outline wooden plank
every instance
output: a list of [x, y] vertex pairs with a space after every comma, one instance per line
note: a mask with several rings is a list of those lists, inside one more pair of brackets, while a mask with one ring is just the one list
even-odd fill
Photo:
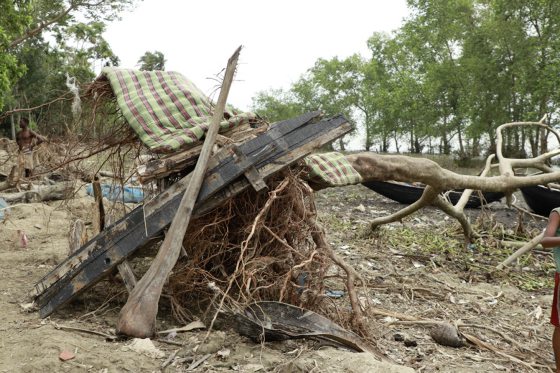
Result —
[[[187, 167], [194, 165], [201, 151], [202, 145], [196, 145], [193, 148], [170, 155], [164, 158], [151, 160], [137, 167], [138, 179], [140, 183], [144, 184], [155, 179], [164, 177], [176, 172], [179, 172]], [[259, 135], [267, 130], [267, 126], [263, 124], [253, 129], [250, 124], [246, 123], [238, 127], [235, 127], [218, 135], [217, 142], [221, 145], [225, 145], [230, 142], [237, 143], [246, 141]], [[228, 140], [221, 141], [222, 138], [227, 138]]]
[[255, 191], [259, 192], [268, 188], [264, 180], [254, 166], [251, 166], [244, 174], [245, 176], [252, 186]]
[[128, 261], [126, 260], [125, 260], [117, 266], [120, 275], [122, 279], [129, 294], [132, 292], [136, 285], [137, 281], [134, 273]]
[[86, 229], [85, 224], [81, 219], [76, 219], [73, 223], [70, 229], [69, 234], [68, 240], [69, 244], [68, 255], [70, 255], [77, 251], [87, 240], [87, 233]]
[[[125, 259], [117, 266], [118, 271], [122, 279], [129, 294], [134, 288], [137, 282], [136, 278], [129, 261]], [[106, 214], [105, 217], [104, 226], [110, 226], [114, 221], [114, 215], [110, 214]]]
[[[344, 122], [333, 130], [325, 133], [311, 141], [306, 143], [298, 148], [284, 154], [275, 161], [265, 165], [258, 169], [259, 173], [265, 178], [276, 173], [284, 168], [288, 164], [292, 164], [308, 155], [315, 150], [327, 144], [351, 131], [353, 127], [348, 122]], [[249, 187], [250, 183], [246, 180], [241, 179], [235, 183], [227, 186], [204, 203], [196, 212], [200, 215], [205, 214], [220, 205], [223, 201], [233, 197]]]
[[[254, 166], [247, 168], [244, 174], [247, 179], [253, 187], [254, 190], [258, 192], [262, 190], [267, 189], [267, 186], [263, 179], [258, 172]], [[245, 159], [245, 155], [236, 147], [234, 147], [233, 150], [236, 155], [241, 159]]]
[[[41, 308], [40, 313], [41, 317], [45, 317], [74, 296], [98, 281], [112, 268], [144, 243], [149, 237], [158, 232], [166, 226], [172, 218], [178, 201], [175, 194], [171, 191], [165, 191], [167, 202], [162, 204], [150, 211], [150, 217], [143, 220], [143, 214], [130, 214], [112, 234], [95, 240], [104, 249], [93, 250], [89, 252], [86, 244], [82, 257], [77, 256], [70, 261], [82, 260], [75, 267], [69, 269], [70, 275], [66, 273], [56, 281], [56, 275], [48, 275], [44, 278], [52, 283], [48, 286], [41, 282], [36, 285], [35, 291], [38, 295], [36, 302]], [[343, 117], [338, 117], [331, 120], [303, 126], [297, 131], [288, 132], [284, 137], [297, 143], [290, 147], [288, 142], [280, 136], [275, 143], [273, 156], [268, 156], [268, 160], [256, 160], [259, 153], [255, 147], [246, 146], [245, 149], [253, 150], [254, 154], [248, 158], [260, 165], [259, 171], [264, 178], [273, 174], [284, 167], [308, 154], [313, 150], [327, 143], [351, 130], [350, 126]], [[229, 186], [215, 197], [209, 198], [225, 185], [215, 189], [213, 193], [207, 193], [203, 200], [209, 199], [204, 204], [202, 200], [197, 201], [195, 216], [204, 213], [223, 202], [224, 198], [230, 198], [246, 188], [250, 184], [244, 179]], [[275, 131], [265, 134], [270, 138], [276, 138]], [[301, 151], [296, 148], [310, 143]], [[177, 184], [172, 187], [181, 189]], [[64, 268], [65, 262], [59, 267]], [[262, 138], [258, 142], [262, 144]]]

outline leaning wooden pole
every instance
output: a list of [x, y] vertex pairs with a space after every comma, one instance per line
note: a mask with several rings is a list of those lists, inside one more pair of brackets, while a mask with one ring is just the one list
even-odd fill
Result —
[[202, 149], [190, 181], [160, 249], [149, 269], [135, 287], [129, 296], [126, 304], [121, 310], [117, 324], [117, 333], [139, 338], [152, 337], [155, 333], [155, 324], [159, 300], [164, 283], [179, 257], [185, 233], [188, 226], [199, 191], [206, 172], [207, 166], [223, 115], [228, 95], [233, 79], [241, 47], [241, 45], [229, 59], [220, 93]]

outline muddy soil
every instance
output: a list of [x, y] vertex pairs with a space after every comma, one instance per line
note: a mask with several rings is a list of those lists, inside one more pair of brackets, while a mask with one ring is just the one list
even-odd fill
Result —
[[[517, 234], [517, 212], [501, 204], [494, 204], [484, 211], [469, 211], [469, 216], [482, 238], [471, 245], [465, 245], [458, 224], [435, 209], [427, 208], [401, 222], [388, 225], [366, 235], [368, 221], [403, 207], [361, 186], [327, 189], [316, 194], [320, 219], [334, 248], [363, 275], [366, 285], [360, 292], [371, 333], [379, 350], [395, 365], [379, 365], [370, 355], [354, 353], [306, 340], [256, 344], [226, 328], [209, 332], [201, 330], [165, 336], [155, 341], [106, 340], [103, 336], [88, 331], [112, 335], [119, 310], [126, 300], [124, 286], [116, 280], [102, 282], [48, 318], [41, 321], [36, 312], [29, 312], [29, 293], [35, 282], [66, 257], [68, 248], [67, 235], [71, 222], [77, 218], [92, 222], [92, 198], [82, 194], [73, 201], [23, 204], [12, 207], [9, 215], [0, 225], [0, 315], [0, 372], [154, 372], [158, 371], [239, 372], [383, 372], [432, 371], [455, 372], [546, 371], [554, 363], [550, 343], [552, 328], [548, 322], [552, 293], [553, 261], [547, 252], [533, 252], [505, 271], [496, 272], [491, 269], [513, 251], [499, 246], [495, 237], [509, 239]], [[460, 331], [476, 336], [488, 347], [476, 346], [470, 343], [460, 348], [444, 347], [430, 339], [430, 324], [403, 322], [397, 314], [405, 314], [416, 319], [453, 322], [475, 325]], [[158, 321], [158, 329], [163, 330], [178, 326], [163, 304]], [[545, 220], [524, 219], [524, 232], [533, 233], [545, 226]], [[29, 241], [27, 247], [21, 248], [17, 230], [24, 231]], [[65, 361], [60, 360], [62, 351], [72, 359]]]

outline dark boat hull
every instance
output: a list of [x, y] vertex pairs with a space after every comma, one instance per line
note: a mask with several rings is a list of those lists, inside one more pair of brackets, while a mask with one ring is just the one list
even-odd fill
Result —
[[521, 187], [521, 191], [526, 203], [532, 211], [539, 215], [548, 217], [552, 209], [560, 206], [560, 190], [544, 187], [546, 186], [536, 185], [538, 186]]
[[[424, 190], [424, 186], [418, 185], [400, 184], [402, 183], [379, 181], [368, 181], [361, 184], [376, 192], [390, 199], [403, 204], [412, 204], [420, 198]], [[499, 201], [505, 194], [498, 192], [482, 192], [483, 199], [481, 199], [478, 192], [474, 192], [470, 197], [465, 207], [470, 208], [479, 208], [483, 204]], [[447, 193], [447, 197], [452, 204], [456, 204], [460, 198], [463, 191], [461, 190], [452, 190]]]

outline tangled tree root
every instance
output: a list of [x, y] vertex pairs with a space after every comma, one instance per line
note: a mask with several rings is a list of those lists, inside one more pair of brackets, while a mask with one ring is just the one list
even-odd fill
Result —
[[[174, 316], [181, 322], [188, 322], [196, 311], [210, 310], [214, 315], [223, 310], [238, 311], [255, 301], [269, 300], [285, 302], [314, 311], [327, 317], [341, 325], [364, 335], [362, 312], [355, 287], [356, 280], [362, 280], [356, 270], [336, 254], [325, 239], [325, 233], [317, 222], [313, 190], [293, 171], [288, 171], [282, 177], [269, 181], [270, 192], [257, 194], [253, 191], [249, 191], [207, 214], [193, 221], [185, 236], [184, 245], [187, 255], [178, 262], [167, 286]], [[325, 295], [327, 289], [340, 290], [345, 288], [348, 296], [335, 301]], [[198, 304], [199, 310], [193, 309]]]

